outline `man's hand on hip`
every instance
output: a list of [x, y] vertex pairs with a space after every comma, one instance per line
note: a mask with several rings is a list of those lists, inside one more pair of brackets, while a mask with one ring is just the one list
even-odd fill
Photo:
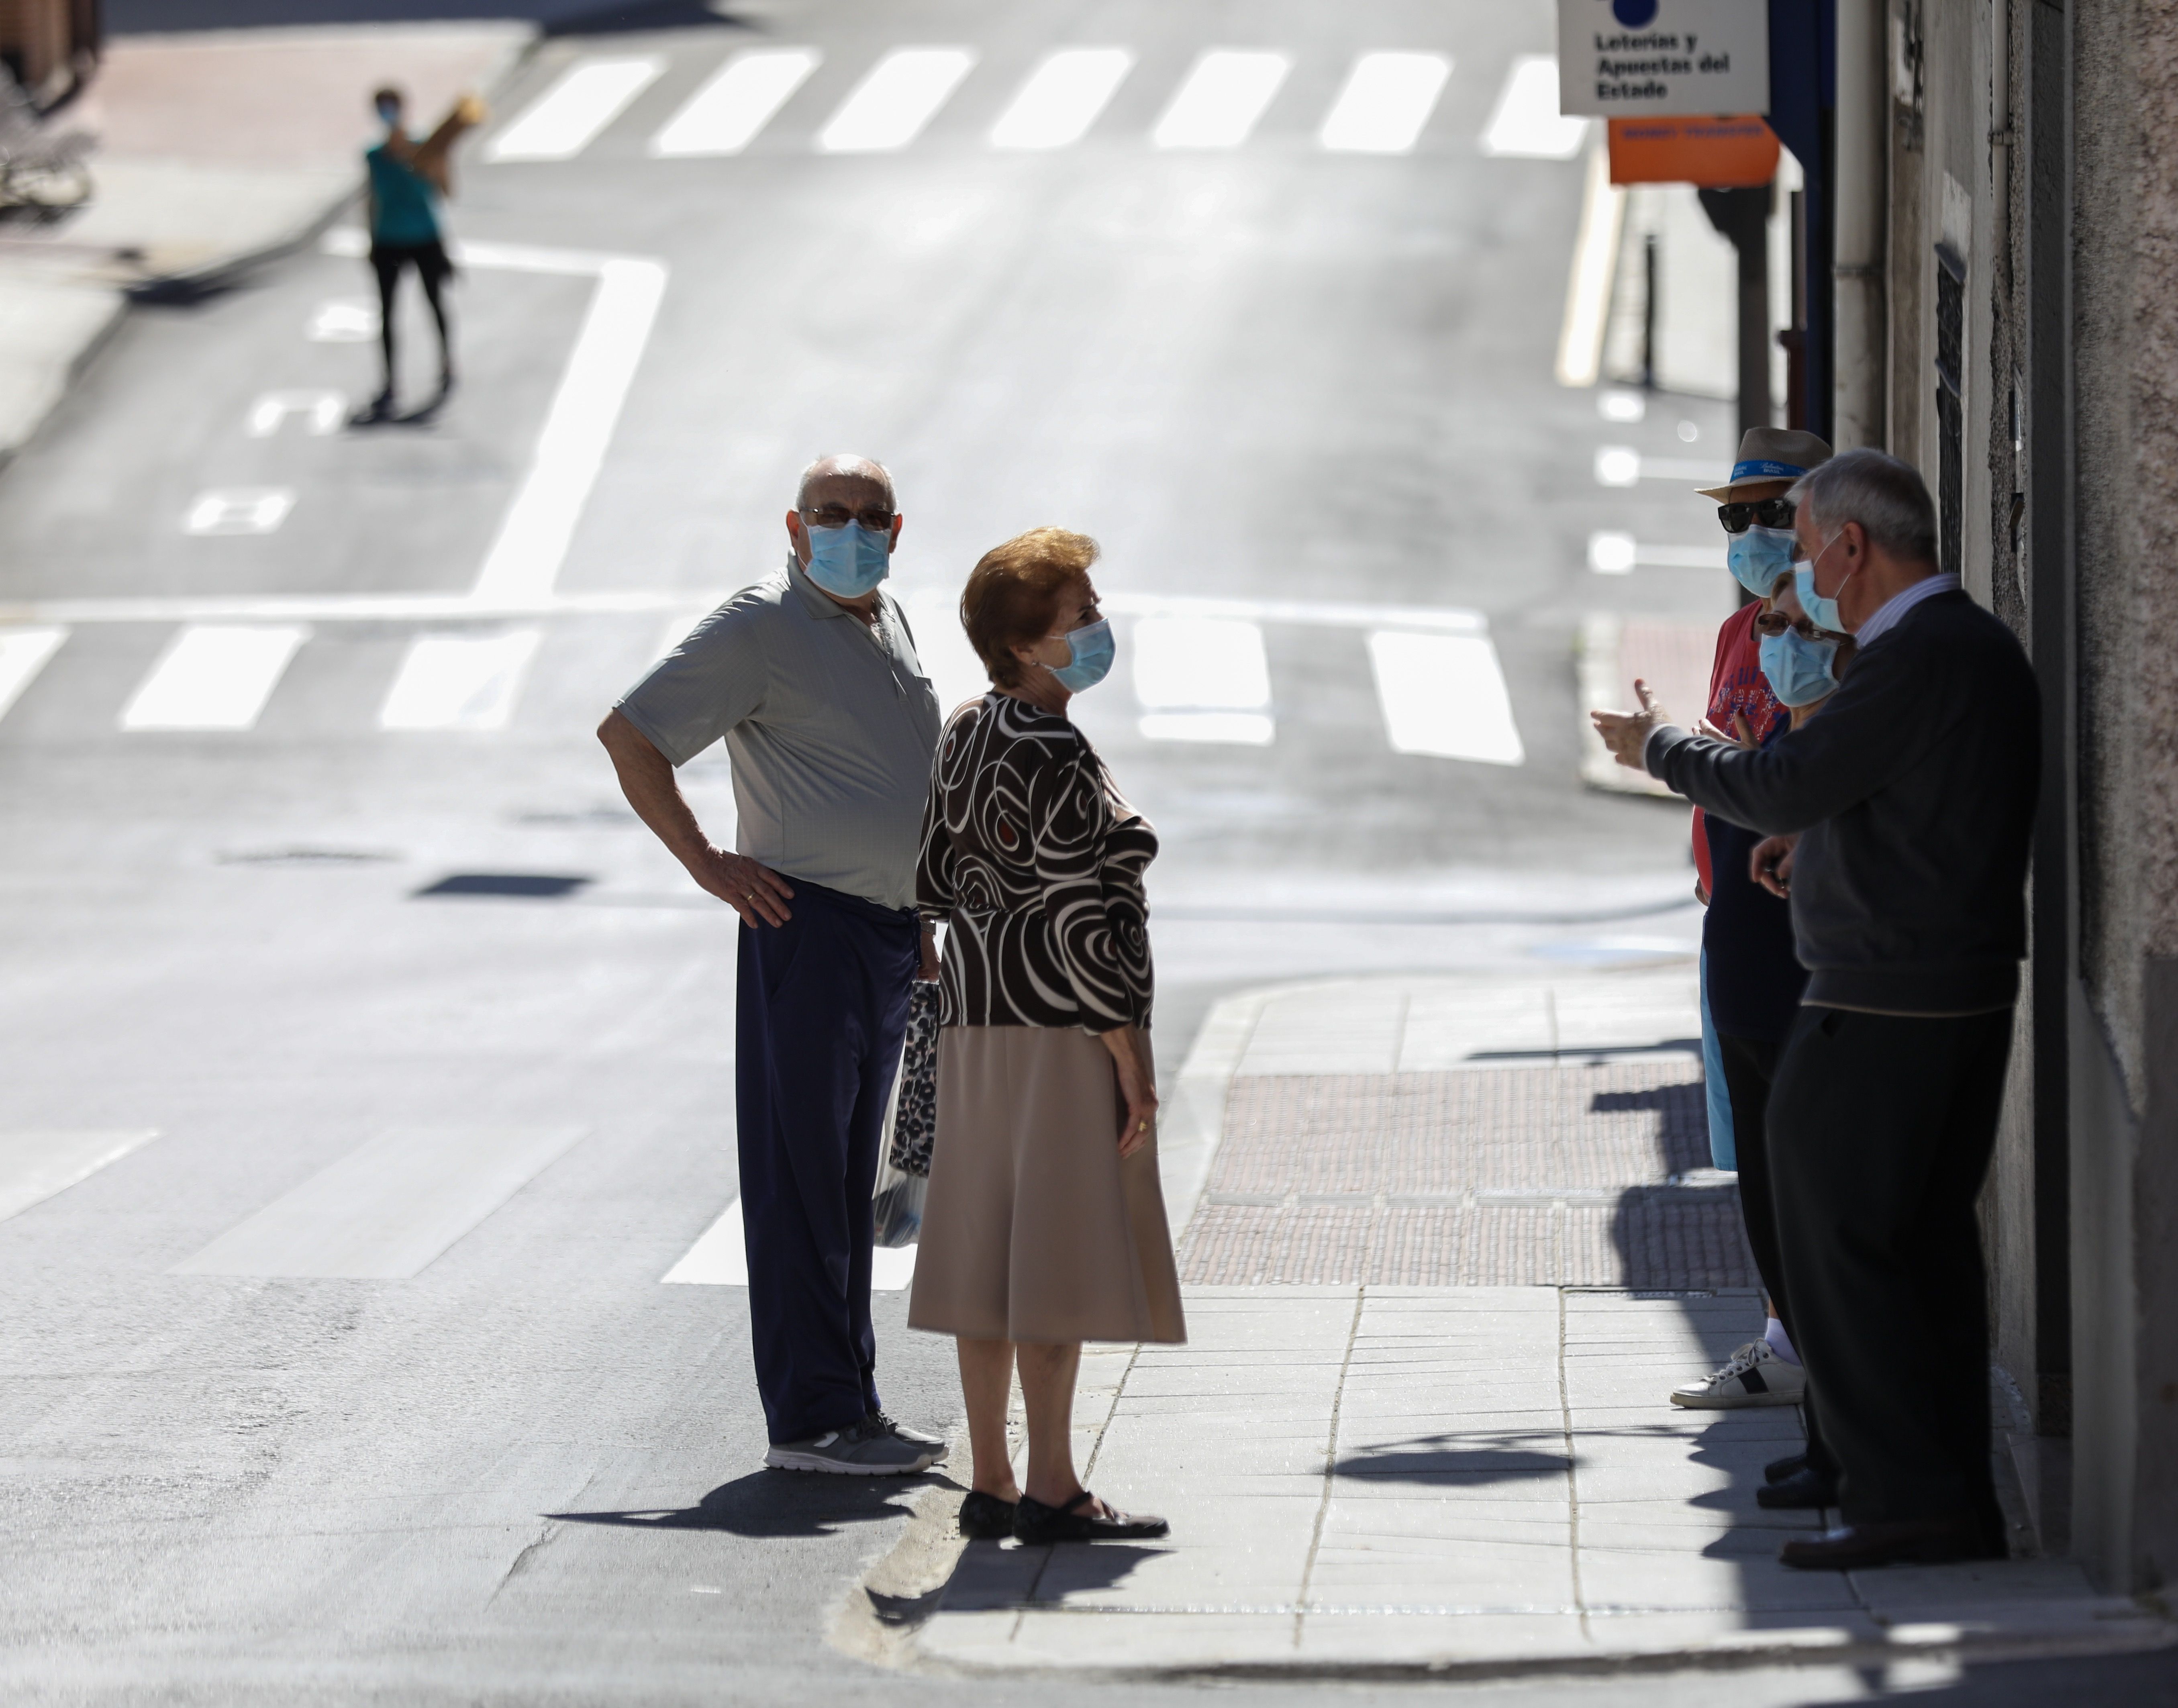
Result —
[[749, 857], [708, 845], [701, 855], [687, 864], [691, 874], [703, 889], [731, 906], [745, 923], [753, 927], [762, 923], [780, 926], [792, 917], [785, 904], [794, 895], [785, 879]]

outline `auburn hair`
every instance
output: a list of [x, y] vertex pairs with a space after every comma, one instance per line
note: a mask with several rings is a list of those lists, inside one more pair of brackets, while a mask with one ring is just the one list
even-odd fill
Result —
[[968, 577], [959, 609], [964, 628], [994, 685], [1004, 689], [1018, 685], [1023, 672], [1011, 647], [1048, 637], [1064, 594], [1073, 583], [1084, 579], [1101, 553], [1097, 543], [1088, 536], [1050, 526], [1025, 532], [983, 554]]

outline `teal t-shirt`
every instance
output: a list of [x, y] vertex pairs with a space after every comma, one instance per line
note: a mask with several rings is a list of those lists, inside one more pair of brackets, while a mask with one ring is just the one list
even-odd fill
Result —
[[394, 245], [416, 245], [440, 241], [441, 234], [435, 205], [436, 194], [429, 182], [389, 151], [382, 143], [365, 152], [373, 201], [371, 238], [376, 243]]

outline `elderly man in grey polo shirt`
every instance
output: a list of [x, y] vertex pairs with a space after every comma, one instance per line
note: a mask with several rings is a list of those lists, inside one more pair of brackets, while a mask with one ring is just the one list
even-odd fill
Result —
[[[911, 981], [936, 976], [935, 953], [912, 906], [921, 824], [939, 728], [939, 707], [899, 605], [880, 590], [900, 528], [889, 474], [862, 457], [830, 457], [809, 466], [785, 522], [791, 548], [783, 570], [731, 597], [618, 703], [599, 729], [630, 803], [697, 882], [740, 915], [736, 1029], [738, 1152], [754, 1360], [771, 1443], [765, 1462], [780, 1469], [863, 1475], [913, 1474], [945, 1456], [944, 1442], [887, 1418], [876, 1388], [870, 1303], [873, 1192], [882, 1120], [900, 1054]], [[674, 769], [720, 738], [730, 752], [739, 822], [736, 852], [713, 845], [678, 788]]]

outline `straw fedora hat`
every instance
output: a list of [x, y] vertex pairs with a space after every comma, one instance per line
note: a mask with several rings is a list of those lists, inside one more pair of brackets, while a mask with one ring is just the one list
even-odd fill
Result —
[[1728, 483], [1715, 489], [1698, 489], [1699, 495], [1723, 503], [1740, 501], [1742, 487], [1797, 479], [1832, 457], [1831, 447], [1820, 437], [1802, 430], [1759, 427], [1748, 430], [1743, 438]]

